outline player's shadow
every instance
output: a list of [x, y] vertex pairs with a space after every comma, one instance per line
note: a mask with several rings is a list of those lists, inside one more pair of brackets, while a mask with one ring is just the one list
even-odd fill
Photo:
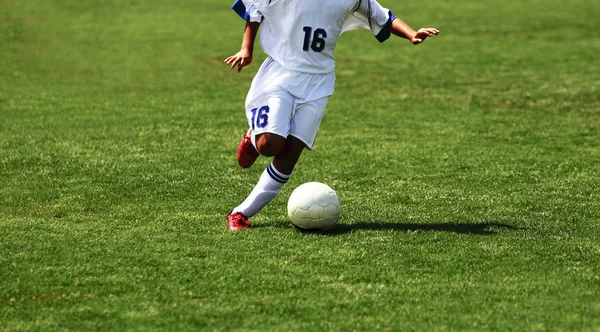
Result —
[[309, 233], [328, 235], [340, 235], [350, 233], [357, 231], [389, 231], [412, 232], [449, 232], [461, 234], [484, 235], [493, 235], [499, 232], [521, 230], [522, 228], [515, 226], [506, 224], [489, 222], [485, 223], [392, 223], [370, 222], [361, 222], [352, 224], [337, 224], [333, 229], [326, 231], [310, 231], [297, 229], [304, 233]]

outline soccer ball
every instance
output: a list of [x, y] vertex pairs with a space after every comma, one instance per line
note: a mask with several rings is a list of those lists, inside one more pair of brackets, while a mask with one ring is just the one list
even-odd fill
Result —
[[301, 185], [293, 191], [288, 201], [288, 215], [292, 223], [299, 228], [303, 229], [322, 230], [326, 230], [335, 226], [340, 216], [340, 205], [338, 197], [334, 190], [322, 183], [316, 182], [309, 182]]

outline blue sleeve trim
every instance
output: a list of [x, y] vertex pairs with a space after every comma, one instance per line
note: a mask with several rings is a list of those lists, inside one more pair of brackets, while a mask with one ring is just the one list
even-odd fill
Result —
[[236, 1], [232, 6], [231, 8], [243, 19], [247, 21], [249, 21], [250, 17], [250, 14], [248, 13], [244, 4], [241, 0], [236, 0]]
[[392, 23], [396, 18], [396, 16], [391, 12], [393, 11], [389, 11], [389, 16], [388, 20], [379, 33], [375, 36], [377, 40], [381, 43], [382, 43], [387, 40], [390, 36], [391, 32], [391, 27]]

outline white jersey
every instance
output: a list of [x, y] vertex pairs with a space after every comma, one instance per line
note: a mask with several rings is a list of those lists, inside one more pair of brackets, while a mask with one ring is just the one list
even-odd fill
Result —
[[381, 43], [390, 37], [390, 26], [395, 17], [392, 12], [384, 8], [375, 0], [237, 0], [232, 7], [245, 20], [253, 22], [261, 22], [260, 44], [264, 52], [286, 69], [299, 72], [319, 74], [333, 72], [335, 68], [335, 59], [332, 53], [342, 32], [357, 28], [370, 29]]

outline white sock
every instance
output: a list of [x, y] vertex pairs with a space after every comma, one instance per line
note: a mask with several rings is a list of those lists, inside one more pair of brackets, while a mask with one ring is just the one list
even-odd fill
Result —
[[286, 175], [276, 170], [272, 162], [263, 172], [257, 184], [245, 200], [237, 207], [233, 209], [233, 212], [238, 212], [249, 218], [256, 214], [274, 198], [283, 186], [289, 179], [291, 175]]
[[258, 151], [256, 143], [256, 136], [253, 132], [250, 136], [251, 138], [251, 142], [254, 148]]

